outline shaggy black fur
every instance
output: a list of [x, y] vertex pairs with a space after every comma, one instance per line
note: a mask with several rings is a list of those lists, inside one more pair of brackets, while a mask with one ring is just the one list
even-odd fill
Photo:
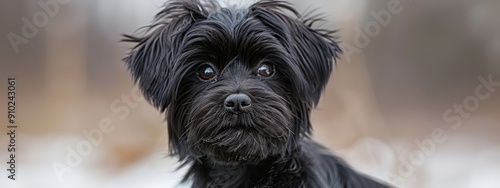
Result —
[[[215, 187], [234, 188], [238, 187], [251, 188], [270, 187], [338, 188], [387, 187], [357, 173], [310, 138], [311, 126], [309, 119], [310, 111], [317, 103], [331, 73], [334, 61], [341, 51], [331, 31], [311, 28], [314, 23], [321, 20], [315, 17], [304, 17], [296, 12], [288, 3], [281, 1], [263, 0], [245, 9], [221, 8], [215, 1], [175, 0], [167, 3], [143, 37], [126, 36], [125, 41], [137, 43], [125, 60], [130, 72], [148, 100], [162, 112], [166, 112], [171, 152], [190, 167], [183, 181], [192, 181], [195, 188]], [[231, 94], [238, 94], [237, 99], [233, 100], [227, 100]]]

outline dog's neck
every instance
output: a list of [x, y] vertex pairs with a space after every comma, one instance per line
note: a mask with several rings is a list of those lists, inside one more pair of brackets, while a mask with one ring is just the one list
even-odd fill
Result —
[[193, 188], [204, 187], [216, 188], [223, 187], [259, 188], [275, 187], [278, 182], [281, 188], [283, 182], [287, 182], [293, 185], [293, 182], [298, 181], [302, 173], [303, 161], [298, 157], [291, 156], [286, 159], [279, 157], [270, 157], [257, 164], [247, 165], [225, 165], [212, 163], [205, 159], [199, 160], [193, 163], [187, 175], [191, 177], [193, 181]]

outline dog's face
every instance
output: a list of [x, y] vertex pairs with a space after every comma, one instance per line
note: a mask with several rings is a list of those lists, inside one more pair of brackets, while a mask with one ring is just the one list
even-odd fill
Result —
[[203, 158], [215, 163], [231, 165], [236, 164], [254, 164], [272, 156], [283, 157], [295, 149], [299, 140], [310, 132], [309, 114], [311, 109], [318, 101], [331, 73], [334, 59], [340, 51], [335, 41], [328, 35], [334, 32], [311, 29], [314, 18], [299, 20], [288, 16], [282, 11], [287, 11], [299, 16], [287, 3], [273, 1], [261, 1], [246, 9], [221, 8], [215, 3], [205, 4], [195, 1], [173, 1], [166, 5], [165, 9], [157, 15], [156, 24], [151, 27], [152, 32], [141, 38], [130, 37], [126, 40], [138, 43], [125, 60], [133, 76], [138, 83], [147, 99], [162, 112], [166, 112], [171, 150], [183, 159], [187, 157], [191, 159]]

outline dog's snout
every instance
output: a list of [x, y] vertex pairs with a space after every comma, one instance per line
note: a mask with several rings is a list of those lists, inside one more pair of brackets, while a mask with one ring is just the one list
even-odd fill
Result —
[[224, 104], [225, 108], [234, 112], [237, 112], [242, 110], [251, 106], [251, 100], [249, 96], [245, 94], [239, 93], [237, 94], [232, 94], [227, 97], [224, 102]]

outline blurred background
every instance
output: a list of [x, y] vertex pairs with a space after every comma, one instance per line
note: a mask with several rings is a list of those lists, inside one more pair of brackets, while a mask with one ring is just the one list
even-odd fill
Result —
[[[302, 1], [294, 0], [295, 7], [302, 11], [316, 9], [324, 14], [327, 21], [322, 27], [337, 29], [345, 52], [337, 66], [318, 108], [312, 112], [315, 139], [331, 149], [361, 171], [399, 187], [412, 188], [500, 188], [500, 50], [500, 0], [316, 0]], [[163, 116], [144, 101], [131, 79], [121, 60], [132, 46], [118, 41], [123, 33], [134, 33], [139, 27], [148, 25], [165, 0], [17, 0], [0, 2], [0, 159], [2, 164], [0, 187], [12, 188], [53, 187], [88, 188], [182, 187], [177, 185], [183, 171], [174, 172], [177, 159], [167, 157], [166, 133]], [[7, 178], [8, 144], [6, 111], [7, 79], [10, 75], [17, 78], [17, 171], [15, 182]], [[47, 2], [56, 2], [57, 7], [46, 8]], [[18, 44], [12, 45], [13, 34], [17, 35]], [[25, 28], [32, 23], [35, 29]]]

